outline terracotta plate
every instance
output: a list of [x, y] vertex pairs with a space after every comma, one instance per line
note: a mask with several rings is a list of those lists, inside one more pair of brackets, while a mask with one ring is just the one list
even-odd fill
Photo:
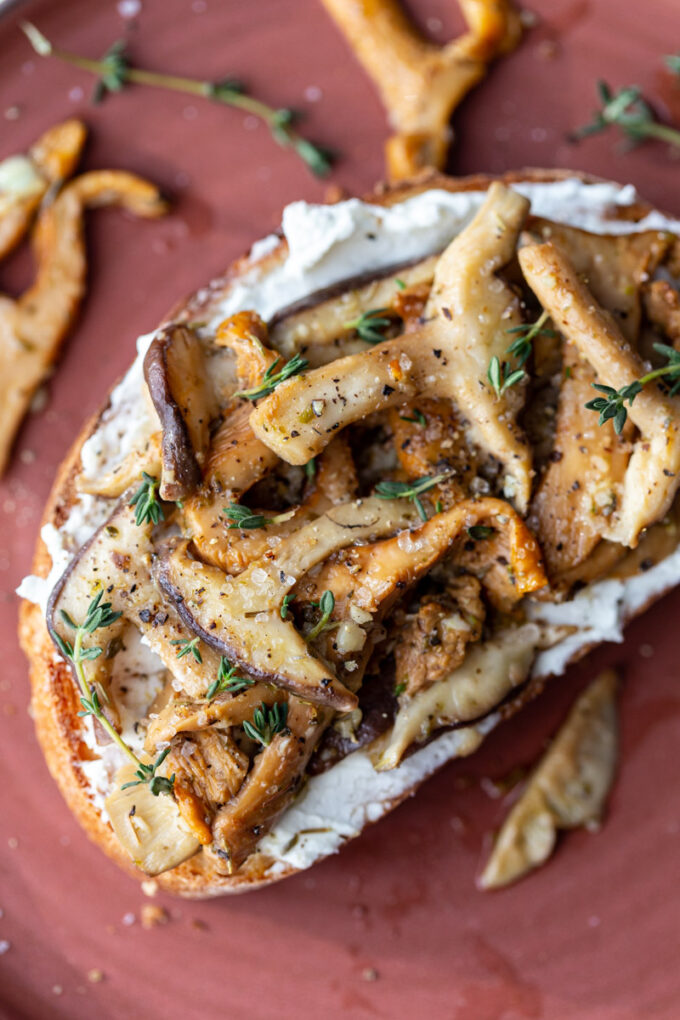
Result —
[[[295, 198], [321, 199], [325, 187], [243, 115], [182, 96], [132, 89], [94, 108], [87, 103], [92, 80], [71, 69], [33, 57], [16, 25], [27, 16], [65, 47], [97, 55], [124, 34], [139, 59], [151, 67], [216, 78], [235, 74], [275, 104], [297, 106], [308, 114], [308, 132], [344, 155], [332, 181], [362, 193], [381, 175], [385, 120], [373, 92], [317, 0], [122, 0], [44, 0], [15, 7], [0, 22], [0, 157], [23, 148], [46, 126], [72, 113], [86, 117], [92, 132], [86, 167], [122, 166], [151, 176], [179, 199], [173, 215], [158, 223], [136, 223], [110, 211], [90, 217], [91, 289], [80, 320], [51, 385], [47, 406], [24, 425], [12, 470], [0, 485], [0, 692], [3, 772], [0, 824], [0, 1012], [8, 1018], [157, 1018], [442, 1017], [466, 1020], [673, 1017], [680, 1016], [680, 922], [676, 899], [680, 865], [680, 807], [677, 788], [680, 733], [676, 625], [680, 595], [671, 596], [631, 627], [626, 645], [605, 648], [552, 686], [540, 701], [492, 736], [478, 757], [447, 767], [412, 800], [332, 860], [287, 883], [251, 896], [202, 904], [165, 902], [169, 923], [144, 931], [141, 910], [152, 901], [89, 844], [64, 806], [45, 768], [29, 719], [26, 665], [16, 643], [16, 583], [29, 568], [39, 517], [57, 465], [86, 415], [97, 407], [114, 378], [132, 360], [134, 337], [152, 327], [181, 294], [199, 285], [277, 224], [282, 204]], [[659, 144], [622, 156], [609, 136], [570, 147], [564, 134], [590, 118], [598, 76], [620, 85], [637, 82], [658, 101], [662, 113], [680, 118], [680, 86], [663, 68], [661, 57], [679, 43], [677, 0], [534, 0], [539, 22], [519, 52], [499, 66], [457, 117], [453, 171], [499, 171], [525, 164], [575, 167], [635, 183], [649, 199], [679, 215], [678, 165]], [[506, 811], [489, 781], [533, 760], [578, 690], [603, 663], [624, 663], [623, 760], [608, 819], [599, 835], [571, 834], [545, 870], [506, 892], [485, 896], [474, 889], [487, 833]], [[412, 9], [436, 38], [445, 39], [458, 25], [451, 0], [413, 0]], [[1, 268], [0, 290], [21, 291], [31, 274], [26, 255]]]

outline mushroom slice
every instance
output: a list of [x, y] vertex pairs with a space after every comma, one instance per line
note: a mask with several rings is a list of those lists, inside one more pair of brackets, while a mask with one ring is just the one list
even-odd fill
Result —
[[488, 65], [494, 58], [513, 49], [521, 37], [521, 23], [517, 12], [508, 0], [459, 0], [467, 28], [463, 35], [442, 47], [425, 40], [408, 19], [397, 0], [374, 0], [370, 4], [348, 2], [344, 0], [323, 0], [325, 7], [344, 33], [365, 70], [375, 82], [387, 111], [390, 124], [395, 132], [386, 145], [388, 173], [392, 180], [410, 179], [425, 167], [443, 167], [452, 133], [448, 124], [453, 112], [465, 96], [485, 74]]
[[274, 736], [271, 742], [256, 758], [252, 769], [238, 794], [217, 813], [213, 826], [214, 845], [232, 873], [247, 859], [258, 843], [296, 794], [308, 761], [332, 715], [330, 711], [291, 697], [287, 719], [287, 729]]
[[91, 479], [81, 474], [76, 481], [78, 491], [109, 498], [118, 498], [131, 486], [138, 483], [144, 472], [157, 478], [161, 470], [161, 452], [162, 436], [160, 432], [154, 432], [140, 448], [133, 449], [115, 468], [105, 474]]
[[267, 327], [258, 314], [252, 311], [242, 311], [226, 319], [218, 326], [214, 342], [217, 347], [231, 350], [235, 356], [238, 390], [243, 390], [255, 387], [261, 382], [266, 372], [277, 360], [277, 353], [265, 346], [268, 335]]
[[528, 781], [526, 788], [503, 824], [479, 883], [483, 889], [499, 888], [515, 881], [547, 860], [554, 849], [558, 830], [581, 827], [596, 828], [599, 824], [615, 773], [618, 749], [618, 726], [616, 700], [617, 678], [613, 671], [607, 671], [591, 684], [577, 700], [545, 755]]
[[469, 437], [481, 449], [501, 461], [506, 471], [506, 488], [512, 489], [519, 510], [527, 509], [531, 485], [531, 456], [529, 447], [514, 420], [523, 399], [522, 387], [514, 387], [496, 398], [486, 376], [492, 357], [503, 358], [508, 346], [508, 330], [522, 323], [517, 296], [495, 274], [511, 260], [529, 204], [527, 200], [495, 181], [475, 218], [451, 243], [438, 262], [431, 294], [425, 309], [423, 326], [359, 355], [352, 355], [283, 383], [251, 413], [251, 424], [256, 435], [288, 463], [303, 464], [322, 450], [338, 430], [376, 411], [399, 405], [423, 395], [450, 398], [466, 421]]
[[30, 227], [33, 217], [49, 187], [60, 182], [71, 175], [80, 157], [87, 133], [83, 123], [73, 118], [52, 127], [37, 140], [26, 155], [11, 156], [0, 162], [0, 260], [8, 255], [24, 237]]
[[249, 763], [247, 755], [239, 749], [229, 735], [213, 730], [184, 734], [175, 741], [166, 760], [166, 769], [176, 777], [173, 790], [182, 818], [187, 826], [202, 844], [212, 844], [212, 835], [209, 823], [219, 807], [236, 795], [245, 778]]
[[[209, 648], [203, 648], [201, 664], [191, 655], [178, 656], [180, 644], [191, 636], [181, 622], [172, 603], [163, 596], [152, 580], [150, 569], [153, 553], [150, 524], [138, 526], [135, 521], [134, 509], [129, 507], [130, 491], [121, 500], [113, 514], [81, 550], [56, 585], [48, 602], [47, 619], [49, 629], [67, 640], [72, 640], [73, 633], [64, 621], [60, 611], [65, 610], [75, 622], [85, 620], [89, 603], [102, 588], [114, 611], [118, 611], [142, 633], [151, 650], [158, 654], [180, 688], [192, 696], [202, 696], [219, 669], [219, 657]], [[103, 681], [98, 670], [105, 668], [110, 671], [111, 661], [101, 657], [82, 664], [90, 681]], [[106, 640], [114, 637], [122, 624], [121, 619], [106, 631]], [[103, 643], [98, 634], [96, 644]]]
[[527, 678], [540, 637], [540, 628], [532, 623], [500, 634], [492, 640], [473, 646], [462, 663], [450, 675], [415, 695], [401, 704], [392, 728], [374, 747], [372, 758], [377, 771], [389, 770], [398, 766], [407, 750], [412, 744], [425, 742], [437, 729], [473, 722], [489, 714]]
[[76, 178], [65, 186], [54, 201], [41, 211], [32, 237], [38, 269], [35, 282], [16, 302], [4, 297], [0, 301], [0, 474], [6, 465], [14, 437], [36, 389], [48, 375], [57, 356], [63, 339], [73, 323], [85, 291], [86, 260], [83, 233], [84, 209], [106, 205], [117, 205], [143, 217], [158, 217], [166, 211], [167, 206], [154, 186], [138, 177], [121, 171], [93, 171]]
[[593, 397], [593, 385], [597, 377], [592, 367], [571, 344], [564, 345], [564, 377], [559, 395], [555, 441], [549, 465], [532, 502], [530, 521], [542, 548], [552, 583], [558, 585], [572, 576], [572, 571], [586, 560], [601, 539], [603, 530], [619, 503], [632, 448], [633, 425], [627, 422], [621, 435], [617, 435], [610, 420], [599, 426], [593, 412], [585, 406]]
[[[295, 306], [277, 316], [270, 328], [271, 343], [288, 359], [302, 349], [311, 364], [327, 361], [327, 357], [321, 357], [321, 349], [329, 348], [333, 358], [337, 355], [337, 341], [353, 331], [352, 325], [362, 314], [378, 309], [392, 309], [403, 318], [410, 318], [408, 296], [424, 287], [429, 291], [439, 256], [431, 256], [413, 265], [396, 268], [387, 275], [342, 292], [339, 296], [326, 297], [309, 307], [306, 299], [303, 307]], [[366, 349], [363, 340], [357, 349]], [[400, 289], [400, 284], [405, 286], [405, 290]]]
[[150, 876], [158, 875], [177, 866], [194, 855], [200, 848], [200, 842], [188, 829], [181, 816], [178, 806], [173, 797], [162, 794], [154, 797], [146, 783], [122, 789], [123, 784], [136, 781], [135, 766], [131, 763], [125, 765], [116, 775], [114, 791], [107, 797], [105, 804], [111, 825], [119, 842], [138, 868]]
[[644, 302], [646, 314], [651, 322], [660, 329], [676, 348], [680, 348], [680, 293], [665, 280], [654, 280], [644, 290]]
[[641, 289], [645, 281], [650, 279], [669, 247], [673, 235], [658, 231], [648, 231], [632, 235], [593, 234], [586, 231], [545, 220], [531, 220], [529, 229], [542, 240], [551, 241], [565, 254], [577, 275], [583, 279], [598, 303], [614, 317], [626, 339], [633, 345], [637, 344], [641, 319]]
[[235, 578], [188, 557], [188, 542], [181, 543], [163, 557], [158, 574], [160, 586], [176, 603], [178, 613], [185, 623], [209, 645], [239, 664], [252, 675], [278, 684], [313, 701], [348, 712], [356, 706], [356, 697], [348, 692], [327, 667], [311, 655], [304, 640], [290, 621], [280, 618], [283, 599], [300, 577], [338, 550], [362, 539], [370, 539], [406, 527], [414, 521], [415, 511], [405, 500], [388, 503], [374, 497], [334, 508], [284, 539], [273, 555], [266, 555]]
[[158, 752], [158, 745], [169, 743], [178, 733], [198, 731], [213, 726], [227, 727], [240, 726], [247, 720], [252, 718], [253, 712], [263, 703], [269, 706], [287, 700], [287, 694], [280, 689], [268, 684], [255, 684], [239, 695], [220, 694], [210, 702], [180, 699], [171, 702], [150, 721], [147, 731], [145, 746], [150, 755]]
[[206, 369], [201, 341], [190, 329], [182, 325], [171, 325], [162, 330], [150, 344], [144, 360], [144, 374], [150, 396], [160, 420], [162, 432], [162, 467], [160, 493], [162, 498], [171, 501], [184, 499], [200, 485], [202, 474], [200, 465], [204, 462], [210, 439], [210, 423], [217, 413], [217, 406]]
[[[520, 265], [528, 283], [559, 329], [594, 369], [599, 382], [618, 389], [633, 382], [644, 374], [643, 364], [626, 342], [612, 318], [600, 308], [559, 249], [549, 243], [524, 247], [519, 252]], [[642, 530], [662, 517], [670, 507], [680, 482], [680, 400], [665, 395], [656, 387], [646, 387], [630, 405], [629, 417], [641, 433], [641, 439], [635, 443], [625, 476], [620, 500], [602, 528], [601, 536], [634, 548]]]

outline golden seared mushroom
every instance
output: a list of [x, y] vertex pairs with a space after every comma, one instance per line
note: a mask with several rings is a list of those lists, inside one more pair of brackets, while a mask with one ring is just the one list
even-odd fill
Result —
[[465, 96], [484, 76], [490, 61], [514, 49], [521, 36], [521, 21], [510, 0], [459, 0], [467, 28], [463, 35], [442, 47], [425, 40], [409, 20], [397, 0], [374, 0], [370, 3], [360, 3], [353, 0], [323, 0], [324, 5], [346, 36], [363, 67], [376, 84], [387, 111], [390, 124], [396, 133], [387, 143], [386, 152], [388, 175], [393, 180], [408, 179], [426, 167], [443, 168], [452, 134], [449, 123], [452, 114]]
[[332, 716], [330, 710], [292, 697], [288, 705], [285, 728], [273, 735], [255, 758], [253, 766], [246, 780], [236, 796], [217, 812], [213, 826], [214, 848], [226, 863], [228, 872], [233, 873], [243, 863], [293, 798], [298, 790], [308, 761]]
[[431, 287], [438, 256], [431, 256], [413, 265], [402, 267], [367, 283], [359, 283], [349, 290], [345, 289], [338, 295], [318, 298], [311, 306], [308, 298], [301, 307], [295, 306], [278, 313], [270, 327], [271, 342], [288, 359], [301, 350], [313, 366], [326, 363], [341, 354], [365, 351], [365, 342], [357, 336], [355, 324], [364, 316], [376, 311], [393, 313], [403, 320], [408, 321], [421, 312]]
[[649, 320], [668, 338], [676, 349], [680, 349], [680, 293], [665, 280], [654, 280], [644, 288], [644, 307]]
[[177, 734], [201, 730], [207, 727], [216, 726], [223, 728], [242, 726], [245, 721], [251, 718], [255, 710], [263, 703], [270, 707], [288, 700], [287, 692], [270, 684], [256, 684], [235, 695], [227, 693], [219, 694], [211, 701], [180, 699], [171, 701], [149, 723], [145, 744], [148, 753], [157, 752], [158, 745], [168, 744]]
[[619, 503], [632, 449], [633, 427], [629, 422], [618, 436], [611, 420], [599, 427], [593, 412], [585, 406], [594, 396], [592, 384], [598, 380], [595, 371], [571, 343], [566, 343], [563, 352], [563, 379], [559, 392], [555, 439], [548, 467], [532, 501], [530, 520], [541, 546], [552, 585], [573, 584], [573, 571], [588, 558], [602, 537], [603, 529]]
[[450, 579], [442, 593], [434, 593], [424, 597], [413, 615], [407, 616], [403, 626], [395, 627], [395, 676], [399, 687], [407, 698], [443, 679], [462, 663], [469, 646], [480, 639], [486, 611], [481, 595], [481, 583], [477, 578], [464, 574]]
[[290, 620], [282, 616], [283, 600], [302, 576], [338, 550], [363, 539], [371, 539], [409, 526], [414, 520], [416, 510], [404, 501], [385, 502], [374, 497], [335, 507], [281, 541], [274, 551], [255, 561], [237, 577], [231, 577], [188, 556], [188, 542], [182, 542], [163, 556], [158, 571], [159, 585], [175, 603], [180, 617], [204, 642], [244, 668], [250, 675], [273, 682], [315, 702], [347, 712], [356, 706], [356, 699], [321, 661], [310, 654], [307, 645]]
[[109, 471], [95, 478], [89, 478], [83, 474], [78, 476], [76, 484], [79, 491], [108, 498], [118, 498], [131, 486], [139, 481], [145, 473], [156, 478], [160, 477], [162, 464], [162, 432], [154, 432], [139, 447], [132, 450], [122, 461]]
[[188, 496], [199, 486], [202, 476], [201, 467], [204, 462], [210, 441], [210, 425], [218, 410], [217, 403], [209, 378], [201, 342], [193, 331], [182, 325], [172, 325], [161, 330], [151, 342], [144, 360], [144, 375], [150, 396], [160, 421], [162, 436], [162, 464], [160, 494], [162, 498], [170, 501], [181, 500]]
[[591, 684], [577, 700], [548, 750], [527, 783], [525, 790], [504, 822], [479, 882], [482, 889], [498, 888], [510, 884], [545, 862], [553, 851], [559, 830], [585, 827], [592, 829], [599, 826], [615, 773], [618, 753], [617, 679], [613, 671], [607, 671]]
[[72, 174], [80, 157], [85, 142], [87, 131], [83, 123], [75, 119], [71, 119], [49, 128], [31, 147], [26, 155], [14, 155], [0, 161], [0, 260], [9, 254], [28, 232], [40, 203], [51, 186], [57, 185]]
[[492, 359], [502, 360], [508, 348], [508, 331], [522, 324], [518, 297], [496, 274], [511, 260], [529, 205], [526, 199], [496, 181], [473, 221], [454, 239], [439, 260], [422, 327], [376, 346], [362, 354], [349, 356], [283, 383], [250, 414], [254, 433], [288, 463], [303, 464], [325, 447], [337, 430], [376, 412], [423, 396], [449, 398], [467, 422], [469, 440], [503, 464], [505, 489], [523, 513], [529, 502], [532, 473], [530, 448], [515, 420], [524, 399], [522, 384], [497, 395], [487, 376]]
[[392, 728], [373, 748], [372, 759], [377, 770], [381, 771], [396, 768], [411, 745], [424, 742], [434, 733], [443, 727], [460, 726], [482, 719], [491, 713], [527, 679], [540, 638], [540, 628], [530, 623], [501, 633], [478, 646], [473, 645], [461, 664], [443, 679], [418, 692], [411, 698], [400, 698], [400, 706]]
[[139, 216], [154, 218], [163, 214], [167, 207], [157, 188], [140, 178], [122, 171], [93, 171], [76, 178], [65, 186], [54, 201], [42, 210], [32, 237], [37, 266], [36, 282], [16, 301], [0, 296], [0, 474], [6, 466], [14, 437], [36, 389], [49, 374], [65, 336], [73, 324], [85, 291], [86, 264], [83, 231], [84, 209], [108, 205], [117, 205]]
[[[151, 576], [151, 564], [154, 550], [151, 538], [152, 523], [136, 524], [134, 508], [130, 506], [131, 491], [121, 500], [109, 519], [80, 551], [53, 590], [47, 609], [48, 630], [69, 641], [73, 639], [72, 630], [61, 615], [64, 610], [74, 621], [83, 621], [93, 598], [103, 589], [114, 612], [119, 612], [143, 634], [150, 648], [159, 656], [179, 687], [192, 697], [202, 696], [219, 669], [220, 659], [209, 647], [190, 646], [194, 636], [182, 624], [172, 603], [158, 590]], [[111, 669], [111, 661], [101, 658], [83, 663], [89, 679], [102, 681], [100, 669]], [[120, 620], [109, 629], [111, 639], [115, 637]]]
[[[603, 311], [575, 272], [565, 255], [551, 243], [523, 247], [519, 253], [520, 264], [526, 280], [559, 329], [594, 369], [598, 382], [617, 391], [638, 381], [646, 373], [642, 361], [626, 341], [612, 318]], [[680, 482], [680, 400], [666, 395], [656, 386], [648, 386], [634, 396], [627, 413], [641, 435], [634, 445], [617, 504], [603, 521], [601, 535], [609, 540], [634, 547], [642, 530], [665, 515], [673, 500]]]

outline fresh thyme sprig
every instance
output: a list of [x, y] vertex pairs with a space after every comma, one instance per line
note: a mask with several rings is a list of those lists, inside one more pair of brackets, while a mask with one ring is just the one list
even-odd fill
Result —
[[263, 528], [272, 523], [277, 523], [291, 518], [291, 511], [287, 511], [281, 514], [268, 517], [263, 514], [254, 513], [251, 509], [242, 504], [230, 503], [228, 507], [223, 508], [224, 515], [232, 522], [228, 526], [228, 530], [238, 529], [245, 530]]
[[501, 362], [497, 356], [493, 356], [490, 362], [487, 373], [488, 380], [495, 392], [498, 399], [510, 388], [520, 381], [527, 375], [523, 368], [513, 369], [509, 362], [505, 361]]
[[101, 60], [91, 59], [57, 48], [32, 23], [24, 22], [21, 27], [36, 53], [43, 57], [53, 57], [97, 76], [93, 100], [100, 101], [107, 92], [120, 92], [126, 85], [135, 84], [162, 88], [205, 98], [214, 102], [237, 108], [263, 121], [268, 127], [274, 140], [282, 147], [292, 149], [316, 176], [325, 176], [331, 170], [334, 156], [330, 151], [313, 143], [299, 134], [293, 126], [299, 116], [295, 111], [287, 108], [273, 108], [245, 92], [243, 84], [231, 79], [212, 82], [149, 71], [133, 66], [122, 41], [114, 43]]
[[640, 378], [618, 389], [598, 383], [591, 383], [593, 387], [604, 395], [593, 399], [585, 404], [586, 408], [599, 413], [598, 425], [602, 425], [612, 418], [615, 432], [620, 435], [626, 422], [628, 413], [625, 404], [631, 406], [635, 398], [648, 383], [656, 379], [675, 380], [669, 391], [669, 395], [673, 396], [680, 392], [680, 352], [665, 344], [656, 343], [652, 346], [656, 352], [667, 358], [667, 364], [651, 371]]
[[385, 308], [377, 308], [363, 313], [357, 318], [344, 324], [345, 329], [354, 330], [363, 341], [372, 345], [378, 344], [385, 340], [384, 331], [390, 324], [392, 320], [383, 314], [389, 310]]
[[310, 363], [297, 352], [277, 373], [275, 370], [282, 359], [278, 357], [266, 371], [261, 384], [251, 389], [237, 392], [233, 396], [254, 401], [267, 396], [281, 383], [288, 379], [305, 371]]
[[245, 721], [242, 726], [246, 734], [252, 741], [259, 742], [264, 748], [270, 744], [275, 734], [279, 733], [286, 727], [288, 712], [288, 702], [278, 702], [269, 707], [263, 702], [259, 708], [255, 710], [252, 721]]
[[80, 694], [82, 710], [77, 714], [82, 717], [94, 716], [119, 748], [136, 766], [139, 782], [148, 782], [152, 793], [156, 795], [162, 792], [171, 793], [174, 777], [168, 778], [156, 776], [156, 770], [163, 760], [167, 751], [154, 763], [149, 765], [142, 762], [127, 744], [104, 713], [102, 702], [107, 700], [99, 685], [90, 683], [85, 673], [84, 662], [96, 659], [103, 653], [102, 647], [97, 645], [83, 646], [84, 638], [98, 630], [107, 628], [121, 618], [121, 612], [113, 611], [111, 602], [102, 602], [104, 591], [100, 591], [89, 605], [83, 624], [77, 624], [65, 610], [60, 610], [61, 619], [75, 633], [72, 642], [51, 629], [51, 635], [61, 653], [74, 667]]
[[155, 525], [165, 518], [163, 507], [157, 496], [160, 481], [143, 470], [141, 484], [128, 505], [136, 508], [135, 515], [135, 521], [138, 526], [150, 522]]
[[290, 593], [284, 596], [282, 604], [280, 610], [280, 616], [282, 620], [287, 619], [290, 609], [291, 604], [294, 600], [296, 596], [294, 594]]
[[202, 664], [202, 656], [198, 645], [200, 640], [199, 636], [192, 639], [173, 639], [170, 643], [177, 647], [176, 657], [180, 659], [185, 656], [191, 654], [197, 663]]
[[167, 747], [160, 754], [153, 763], [140, 763], [136, 773], [137, 779], [123, 784], [121, 789], [125, 789], [148, 783], [151, 793], [156, 797], [161, 793], [172, 794], [175, 778], [174, 772], [169, 778], [155, 773], [170, 752], [171, 748]]
[[375, 488], [376, 495], [382, 499], [394, 499], [405, 498], [413, 501], [420, 517], [424, 521], [428, 520], [427, 514], [419, 497], [440, 483], [447, 478], [448, 474], [440, 474], [435, 476], [426, 476], [411, 482], [386, 481], [378, 483]]
[[634, 146], [647, 139], [656, 139], [667, 142], [673, 146], [680, 147], [680, 131], [670, 126], [658, 122], [652, 109], [643, 97], [641, 89], [634, 85], [625, 87], [614, 93], [605, 81], [601, 80], [596, 84], [602, 107], [594, 112], [593, 118], [590, 122], [571, 133], [570, 137], [574, 142], [613, 127], [618, 127], [629, 144]]
[[332, 590], [325, 590], [321, 596], [318, 605], [322, 615], [319, 620], [306, 636], [306, 641], [311, 642], [325, 630], [332, 626], [329, 622], [335, 607], [335, 599]]
[[239, 693], [254, 685], [255, 681], [252, 679], [239, 676], [236, 674], [237, 666], [231, 664], [223, 655], [221, 658], [217, 677], [210, 686], [206, 692], [206, 699], [209, 701], [213, 700], [217, 695], [226, 691], [233, 694]]
[[549, 317], [549, 312], [544, 310], [534, 323], [526, 323], [507, 330], [508, 334], [515, 335], [515, 338], [507, 349], [507, 353], [516, 358], [519, 368], [523, 367], [531, 354], [534, 340], [540, 335], [548, 337], [556, 337], [555, 331], [549, 328], [545, 328], [545, 324]]
[[400, 416], [400, 420], [407, 422], [418, 424], [424, 428], [427, 424], [427, 420], [423, 412], [416, 408], [413, 411], [412, 416]]

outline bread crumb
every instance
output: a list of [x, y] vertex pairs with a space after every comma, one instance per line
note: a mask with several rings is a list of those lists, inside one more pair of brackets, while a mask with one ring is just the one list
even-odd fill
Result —
[[199, 919], [193, 919], [191, 922], [191, 927], [197, 930], [204, 931], [208, 931], [208, 925], [203, 921]]
[[158, 891], [158, 885], [157, 881], [153, 879], [142, 881], [141, 886], [144, 895], [151, 897], [156, 895]]
[[136, 921], [136, 917], [134, 913], [130, 912], [124, 914], [122, 918], [122, 924], [126, 926], [130, 926], [134, 925]]
[[18, 839], [14, 837], [10, 837], [8, 840], [8, 847], [11, 849], [15, 849], [18, 847], [19, 843]]
[[53, 985], [52, 990], [53, 994], [57, 996], [63, 994], [63, 987], [60, 985]]
[[91, 968], [87, 974], [87, 978], [90, 983], [100, 983], [104, 978], [104, 974], [102, 970], [97, 968]]
[[157, 926], [166, 924], [170, 919], [168, 912], [162, 906], [154, 904], [144, 904], [141, 908], [140, 912], [142, 927], [147, 930], [151, 929]]
[[6, 939], [2, 939], [0, 942], [0, 955], [3, 955], [8, 952], [11, 947], [11, 943]]
[[363, 980], [369, 982], [373, 982], [377, 980], [379, 976], [378, 972], [375, 968], [367, 967], [362, 972], [362, 976]]

